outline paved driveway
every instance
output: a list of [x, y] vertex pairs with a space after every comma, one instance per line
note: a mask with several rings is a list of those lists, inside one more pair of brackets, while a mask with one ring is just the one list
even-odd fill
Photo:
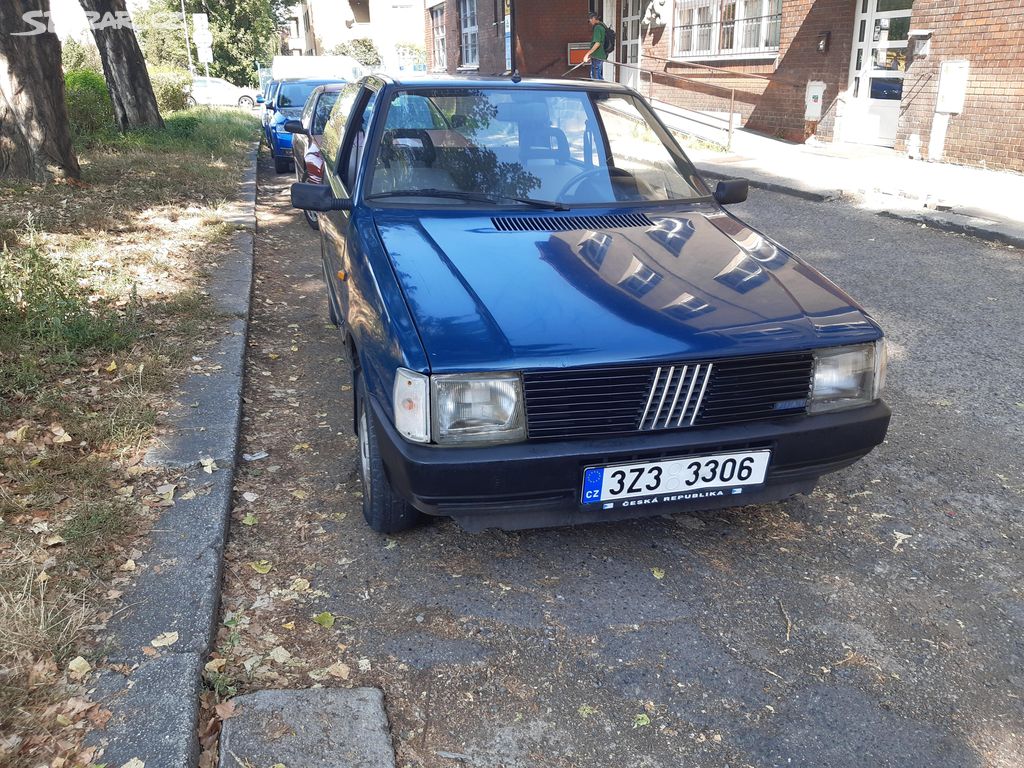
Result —
[[1024, 607], [1021, 542], [1024, 495], [1024, 264], [1021, 253], [860, 212], [844, 205], [811, 203], [757, 190], [737, 212], [803, 255], [863, 302], [889, 332], [892, 343], [888, 398], [895, 412], [888, 442], [858, 465], [823, 480], [815, 494], [775, 505], [571, 529], [467, 534], [447, 519], [393, 539], [372, 534], [361, 521], [349, 374], [335, 333], [327, 324], [317, 236], [287, 204], [287, 178], [273, 175], [262, 160], [256, 286], [248, 377], [244, 451], [270, 453], [241, 471], [225, 588], [221, 649], [228, 658], [221, 683], [242, 691], [285, 686], [376, 684], [384, 690], [400, 765], [434, 767], [917, 766], [1020, 766], [1024, 760]]

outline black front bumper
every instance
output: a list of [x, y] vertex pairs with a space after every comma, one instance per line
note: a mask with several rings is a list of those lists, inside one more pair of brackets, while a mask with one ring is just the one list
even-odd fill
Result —
[[[443, 447], [409, 443], [399, 436], [377, 402], [371, 398], [383, 462], [392, 488], [418, 509], [426, 514], [456, 517], [465, 528], [522, 528], [624, 519], [687, 509], [708, 509], [768, 502], [811, 491], [819, 476], [851, 465], [883, 441], [890, 419], [890, 409], [882, 402], [840, 413], [790, 417], [733, 425], [664, 432], [648, 432], [616, 438], [546, 442], [528, 442], [482, 447]], [[764, 485], [751, 488], [736, 496], [697, 496], [688, 500], [602, 510], [599, 505], [580, 505], [583, 471], [586, 467], [756, 448], [768, 448], [773, 451]]]

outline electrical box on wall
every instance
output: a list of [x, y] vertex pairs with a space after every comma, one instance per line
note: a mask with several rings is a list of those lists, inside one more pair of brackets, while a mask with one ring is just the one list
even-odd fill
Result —
[[969, 62], [965, 60], [951, 60], [941, 62], [938, 90], [935, 112], [946, 114], [959, 114], [963, 111], [969, 74]]
[[822, 113], [822, 108], [826, 87], [826, 83], [821, 81], [808, 81], [805, 93], [805, 121], [816, 122], [820, 121]]

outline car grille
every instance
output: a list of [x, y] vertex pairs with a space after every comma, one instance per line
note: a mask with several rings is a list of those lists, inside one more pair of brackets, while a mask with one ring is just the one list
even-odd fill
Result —
[[769, 356], [707, 361], [691, 361], [659, 366], [628, 366], [524, 372], [523, 377], [529, 438], [541, 440], [605, 436], [736, 423], [806, 412], [814, 361], [809, 351]]

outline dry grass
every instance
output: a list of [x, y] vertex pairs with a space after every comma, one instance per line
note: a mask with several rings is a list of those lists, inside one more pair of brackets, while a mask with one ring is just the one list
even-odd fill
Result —
[[88, 765], [95, 755], [79, 746], [85, 729], [104, 726], [107, 714], [83, 695], [89, 681], [68, 673], [68, 662], [80, 654], [95, 666], [99, 661], [88, 631], [107, 622], [132, 572], [120, 569], [144, 547], [140, 539], [162, 502], [153, 491], [165, 481], [163, 474], [140, 465], [141, 453], [159, 425], [167, 390], [201, 349], [216, 319], [203, 292], [207, 253], [230, 234], [218, 217], [218, 207], [233, 196], [246, 149], [256, 137], [256, 123], [246, 115], [206, 110], [176, 116], [165, 131], [95, 139], [80, 151], [84, 186], [0, 184], [0, 764], [7, 768]]

